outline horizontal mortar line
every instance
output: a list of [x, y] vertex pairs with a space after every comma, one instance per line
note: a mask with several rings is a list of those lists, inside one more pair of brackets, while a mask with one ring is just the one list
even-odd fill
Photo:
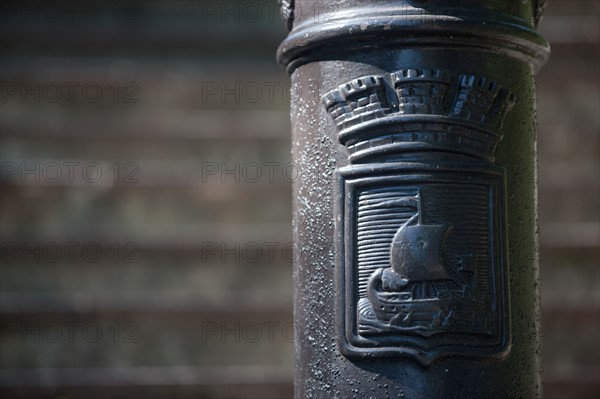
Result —
[[[276, 241], [274, 237], [261, 239], [247, 240], [231, 241], [226, 234], [208, 239], [199, 238], [197, 242], [186, 242], [176, 238], [171, 239], [152, 240], [129, 237], [122, 237], [111, 239], [94, 237], [84, 238], [80, 235], [75, 240], [76, 234], [67, 237], [45, 238], [37, 240], [27, 237], [3, 237], [2, 244], [6, 252], [0, 264], [8, 264], [11, 260], [22, 256], [22, 259], [35, 259], [36, 254], [31, 254], [25, 251], [37, 251], [35, 245], [39, 244], [40, 251], [50, 251], [59, 246], [65, 246], [55, 250], [64, 251], [62, 255], [55, 255], [58, 259], [52, 258], [48, 255], [38, 255], [42, 259], [49, 259], [48, 264], [60, 263], [61, 256], [63, 260], [72, 263], [71, 259], [79, 257], [78, 251], [85, 245], [104, 250], [119, 250], [123, 252], [120, 259], [123, 264], [144, 263], [143, 254], [167, 253], [178, 252], [184, 257], [192, 256], [187, 254], [194, 254], [198, 259], [223, 259], [230, 260], [238, 254], [257, 250], [279, 252], [290, 258], [285, 252], [294, 250], [290, 231], [288, 242]], [[112, 259], [114, 253], [109, 251], [105, 254], [98, 257], [98, 265], [105, 266], [102, 260]], [[241, 259], [254, 259], [253, 255], [245, 254]], [[86, 262], [84, 258], [85, 267], [93, 267], [94, 262]], [[74, 255], [69, 255], [69, 248], [73, 248]], [[280, 265], [289, 265], [286, 259]], [[280, 239], [284, 236], [273, 234]], [[304, 251], [297, 247], [296, 251]]]
[[[255, 41], [240, 40], [251, 28], [223, 41], [192, 40], [194, 35], [200, 36], [213, 35], [214, 31], [188, 33], [159, 40], [144, 35], [144, 39], [132, 40], [123, 40], [131, 34], [109, 35], [105, 32], [92, 36], [86, 35], [84, 39], [72, 41], [73, 28], [63, 35], [49, 34], [46, 30], [43, 34], [27, 35], [28, 32], [21, 30], [17, 33], [3, 27], [5, 24], [3, 16], [3, 26], [0, 44], [3, 50], [3, 60], [13, 58], [38, 58], [29, 55], [33, 53], [56, 58], [67, 59], [85, 58], [93, 47], [94, 58], [139, 59], [146, 57], [154, 59], [161, 57], [171, 59], [176, 66], [179, 60], [199, 60], [203, 58], [215, 66], [222, 65], [225, 71], [228, 65], [222, 60], [234, 58], [229, 63], [246, 65], [250, 68], [262, 64], [265, 70], [278, 77], [279, 73], [266, 63], [265, 59], [273, 58], [273, 50], [281, 43], [281, 37], [276, 37], [272, 32], [255, 37]], [[245, 73], [239, 66], [235, 69], [239, 76]], [[165, 57], [165, 48], [169, 48], [169, 55]], [[8, 32], [12, 32], [12, 37], [4, 36]], [[45, 36], [46, 41], [40, 41], [40, 36]], [[140, 70], [128, 66], [127, 70]], [[99, 41], [97, 37], [109, 36]], [[210, 72], [217, 73], [222, 71], [214, 71], [211, 67]], [[181, 86], [178, 82], [174, 86]], [[255, 44], [262, 43], [261, 47]]]
[[292, 313], [292, 303], [275, 302], [268, 300], [221, 301], [216, 299], [184, 298], [169, 298], [159, 292], [149, 292], [135, 297], [130, 295], [126, 296], [107, 293], [100, 298], [82, 293], [65, 294], [48, 292], [44, 293], [34, 292], [7, 293], [0, 294], [0, 312], [3, 316], [19, 314], [46, 313], [63, 314], [114, 313], [162, 313], [177, 312], [192, 313], [255, 314]]
[[[136, 111], [112, 114], [109, 120], [98, 116], [77, 116], [70, 112], [47, 111], [43, 109], [36, 110], [37, 119], [31, 119], [24, 123], [23, 119], [17, 116], [13, 118], [11, 113], [5, 112], [1, 122], [3, 139], [13, 138], [18, 139], [62, 138], [73, 140], [120, 140], [159, 139], [172, 141], [184, 139], [193, 140], [243, 141], [252, 140], [271, 140], [277, 142], [286, 142], [291, 139], [283, 132], [289, 124], [289, 117], [286, 113], [276, 110], [260, 109], [251, 111], [237, 110], [181, 110], [167, 111], [161, 108], [144, 111]], [[281, 125], [273, 123], [276, 120], [280, 121]], [[35, 124], [38, 119], [44, 123]]]
[[[84, 128], [63, 126], [61, 132], [39, 133], [44, 128], [33, 126], [25, 126], [17, 128], [7, 128], [3, 122], [2, 140], [6, 142], [10, 140], [22, 142], [35, 141], [39, 143], [42, 140], [47, 139], [55, 144], [57, 140], [68, 140], [73, 147], [79, 145], [78, 140], [87, 143], [93, 142], [112, 141], [117, 140], [122, 143], [126, 144], [131, 141], [133, 145], [142, 141], [146, 144], [154, 140], [158, 141], [162, 145], [181, 145], [194, 141], [211, 143], [220, 144], [224, 142], [248, 146], [248, 141], [256, 141], [258, 146], [269, 142], [273, 145], [289, 145], [289, 139], [285, 134], [286, 126], [264, 135], [265, 129], [259, 127], [255, 127], [264, 133], [258, 133], [253, 130], [249, 131], [242, 131], [236, 126], [225, 129], [220, 129], [210, 126], [196, 126], [196, 134], [179, 132], [177, 127], [171, 128], [171, 132], [163, 132], [158, 128], [141, 128], [144, 132], [137, 132], [136, 128], [108, 125], [101, 129], [97, 127], [97, 133], [90, 129], [82, 133]], [[106, 134], [102, 133], [110, 130], [114, 130]], [[29, 132], [34, 129], [37, 133]], [[212, 129], [211, 133], [205, 130]]]
[[[182, 41], [193, 48], [201, 44], [209, 45], [232, 46], [239, 43], [243, 46], [254, 45], [263, 41], [277, 41], [280, 37], [280, 29], [274, 29], [273, 24], [264, 19], [258, 24], [242, 18], [243, 23], [229, 25], [230, 29], [220, 29], [218, 34], [214, 34], [215, 28], [223, 28], [223, 20], [205, 20], [206, 15], [204, 10], [189, 8], [186, 13], [179, 9], [174, 9], [173, 18], [166, 18], [159, 14], [153, 14], [153, 10], [142, 6], [138, 9], [145, 14], [141, 17], [157, 22], [153, 24], [138, 24], [137, 20], [132, 22], [139, 30], [133, 31], [139, 34], [124, 34], [121, 29], [108, 29], [102, 24], [85, 29], [78, 30], [78, 34], [74, 35], [69, 23], [59, 24], [49, 21], [41, 26], [46, 26], [45, 35], [39, 35], [37, 29], [31, 29], [31, 25], [8, 19], [7, 27], [12, 26], [20, 29], [7, 29], [3, 34], [3, 41], [10, 43], [25, 41], [34, 45], [48, 45], [50, 40], [53, 44], [56, 39], [61, 43], [61, 47], [67, 44], [71, 46], [78, 43], [91, 45], [114, 44], [121, 41], [123, 45], [135, 47], [145, 47], [152, 48], [159, 44], [169, 46]], [[205, 21], [202, 23], [190, 23], [184, 16], [195, 16], [195, 21]], [[243, 29], [253, 26], [257, 29]], [[212, 39], [207, 41], [207, 34]]]
[[[193, 74], [201, 70], [206, 70], [212, 73], [222, 73], [226, 71], [225, 66], [231, 66], [231, 60], [224, 60], [218, 57], [207, 57], [200, 55], [193, 57], [188, 56], [184, 57], [164, 57], [164, 54], [146, 55], [140, 56], [119, 54], [113, 55], [96, 54], [74, 55], [20, 54], [12, 54], [3, 61], [2, 68], [22, 73], [24, 65], [33, 66], [37, 69], [40, 65], [45, 66], [49, 65], [65, 71], [65, 74], [70, 75], [78, 68], [84, 69], [86, 72], [95, 71], [103, 76], [107, 75], [103, 66], [110, 66], [116, 62], [120, 64], [126, 62], [131, 65], [143, 65], [154, 70], [171, 70], [174, 66], [183, 67], [188, 74]], [[270, 59], [266, 60], [259, 57], [243, 58], [242, 66], [239, 71], [243, 71], [262, 74], [282, 74], [281, 68], [277, 68]], [[191, 64], [197, 68], [190, 68]]]
[[[215, 223], [196, 224], [190, 223], [175, 223], [171, 224], [149, 223], [140, 225], [136, 230], [128, 232], [119, 224], [101, 224], [82, 226], [71, 226], [63, 231], [61, 235], [34, 234], [21, 235], [16, 233], [22, 230], [23, 226], [14, 226], [3, 223], [2, 228], [2, 242], [38, 242], [42, 243], [57, 242], [93, 242], [113, 244], [117, 242], [134, 242], [141, 246], [150, 246], [155, 245], [159, 247], [164, 244], [176, 242], [182, 248], [199, 248], [204, 243], [230, 244], [232, 249], [237, 242], [242, 246], [247, 243], [253, 243], [262, 244], [266, 243], [285, 244], [292, 244], [292, 225], [287, 223], [229, 223], [225, 224]], [[52, 229], [45, 229], [43, 224], [36, 224], [39, 229], [45, 231], [60, 231], [56, 225], [52, 225]]]
[[[144, 254], [166, 254], [177, 253], [182, 257], [190, 257], [200, 260], [199, 265], [214, 266], [221, 259], [231, 260], [237, 258], [233, 254], [240, 254], [254, 250], [268, 252], [263, 256], [264, 262], [259, 259], [255, 262], [248, 262], [253, 264], [260, 265], [268, 263], [275, 267], [292, 266], [288, 260], [292, 255], [287, 256], [286, 252], [293, 250], [290, 236], [290, 243], [281, 243], [257, 242], [255, 246], [253, 241], [241, 242], [239, 246], [234, 245], [238, 242], [218, 241], [208, 241], [191, 244], [168, 240], [156, 243], [146, 243], [133, 240], [110, 241], [106, 240], [83, 240], [59, 239], [44, 241], [27, 241], [31, 239], [14, 238], [2, 239], [4, 255], [0, 263], [3, 267], [10, 264], [11, 260], [33, 260], [33, 264], [61, 264], [61, 259], [76, 267], [95, 267], [93, 266], [106, 267], [107, 260], [117, 267], [121, 267], [125, 264], [141, 264], [145, 263]], [[74, 261], [80, 254], [76, 251], [84, 245], [91, 245], [99, 249], [109, 251], [103, 256], [99, 257], [98, 262], [89, 262], [84, 259], [79, 262]], [[36, 261], [36, 253], [32, 254], [26, 251], [35, 251], [39, 248], [41, 252], [53, 250], [64, 251], [56, 259], [41, 253], [37, 257], [48, 262]], [[269, 256], [276, 258], [280, 252], [286, 256], [281, 262], [273, 262]], [[124, 251], [120, 258], [121, 263], [113, 261], [117, 249]], [[242, 259], [255, 259], [248, 254], [245, 254]], [[74, 255], [69, 253], [69, 248], [73, 248]], [[23, 263], [18, 263], [18, 266], [23, 267]], [[276, 254], [270, 255], [271, 251]], [[118, 244], [122, 244], [119, 249]], [[61, 244], [65, 248], [60, 248]]]
[[199, 385], [266, 384], [278, 383], [283, 384], [292, 384], [291, 371], [280, 365], [264, 365], [258, 364], [246, 366], [218, 366], [196, 367], [182, 366], [160, 367], [117, 367], [103, 368], [99, 367], [18, 369], [2, 368], [0, 374], [0, 387], [30, 387], [85, 386], [171, 386]]
[[[155, 191], [160, 190], [165, 196], [169, 196], [171, 192], [165, 192], [164, 188], [181, 191], [193, 191], [194, 197], [199, 202], [239, 202], [245, 200], [239, 196], [251, 195], [255, 198], [266, 197], [264, 191], [267, 184], [270, 190], [277, 191], [277, 195], [286, 195], [286, 201], [291, 193], [292, 187], [291, 182], [281, 181], [270, 183], [252, 183], [246, 182], [237, 184], [223, 184], [218, 182], [204, 183], [200, 184], [181, 179], [175, 181], [166, 179], [151, 181], [151, 179], [146, 179], [137, 183], [114, 183], [109, 186], [101, 184], [91, 184], [83, 182], [75, 183], [25, 183], [10, 181], [1, 183], [2, 190], [25, 190], [30, 189], [37, 190], [41, 188], [47, 192], [53, 190], [58, 195], [69, 195], [71, 190], [90, 191], [102, 191], [105, 198], [113, 196], [118, 197], [134, 190]], [[38, 200], [48, 203], [64, 201], [64, 197], [59, 198], [40, 196]], [[106, 194], [107, 188], [111, 188]]]
[[8, 189], [13, 188], [20, 189], [21, 187], [28, 188], [34, 188], [69, 190], [91, 190], [105, 192], [109, 189], [112, 190], [161, 189], [192, 190], [204, 189], [207, 193], [210, 191], [217, 191], [224, 188], [231, 192], [233, 186], [237, 190], [248, 190], [255, 187], [257, 189], [265, 190], [265, 188], [281, 190], [286, 190], [291, 193], [293, 182], [279, 179], [273, 182], [269, 182], [266, 178], [256, 182], [244, 181], [242, 178], [238, 184], [234, 180], [224, 183], [214, 182], [208, 183], [204, 183], [199, 179], [191, 179], [183, 176], [174, 178], [166, 176], [161, 178], [150, 178], [146, 176], [137, 183], [126, 183], [122, 182], [114, 183], [110, 178], [97, 183], [89, 183], [84, 181], [64, 182], [56, 182], [56, 183], [40, 181], [39, 183], [31, 182], [29, 178], [25, 183], [19, 180], [10, 180], [7, 182], [2, 182], [2, 187]]

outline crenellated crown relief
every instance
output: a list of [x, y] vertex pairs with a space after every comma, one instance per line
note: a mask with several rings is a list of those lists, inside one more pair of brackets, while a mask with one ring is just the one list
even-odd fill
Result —
[[500, 130], [507, 114], [515, 103], [515, 95], [488, 78], [462, 74], [455, 78], [450, 72], [439, 69], [405, 69], [383, 76], [367, 76], [350, 81], [325, 95], [323, 101], [338, 130], [340, 142], [348, 147], [352, 161], [383, 153], [388, 154], [395, 152], [429, 150], [457, 152], [492, 161], [496, 147], [502, 138]]

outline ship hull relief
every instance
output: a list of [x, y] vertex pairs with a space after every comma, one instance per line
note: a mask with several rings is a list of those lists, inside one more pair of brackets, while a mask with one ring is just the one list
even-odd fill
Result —
[[337, 171], [340, 192], [336, 224], [339, 271], [336, 287], [340, 349], [348, 357], [384, 357], [409, 356], [427, 366], [440, 357], [457, 356], [492, 358], [505, 356], [510, 346], [505, 224], [504, 170], [493, 164], [495, 148], [501, 139], [500, 129], [504, 118], [514, 103], [515, 97], [492, 80], [438, 70], [404, 70], [385, 76], [363, 77], [342, 86], [325, 96], [324, 102], [338, 128], [340, 142], [348, 148], [350, 165]]

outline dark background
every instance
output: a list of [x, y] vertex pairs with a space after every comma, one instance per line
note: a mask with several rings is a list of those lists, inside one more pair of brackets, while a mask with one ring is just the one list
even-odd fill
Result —
[[[0, 390], [2, 397], [84, 398], [99, 397], [290, 398], [293, 372], [291, 186], [295, 176], [290, 157], [288, 76], [274, 61], [275, 49], [286, 33], [275, 2], [163, 1], [42, 2], [4, 2], [1, 7], [1, 179]], [[552, 59], [539, 75], [539, 181], [545, 398], [596, 398], [600, 395], [599, 180], [599, 1], [551, 1], [539, 29], [552, 44]]]

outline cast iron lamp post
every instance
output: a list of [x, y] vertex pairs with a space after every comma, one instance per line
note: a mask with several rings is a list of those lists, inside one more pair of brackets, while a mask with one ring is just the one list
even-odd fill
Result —
[[291, 119], [294, 164], [303, 172], [294, 186], [295, 286], [296, 359], [295, 390], [297, 398], [530, 398], [541, 397], [537, 235], [535, 88], [534, 75], [550, 54], [547, 42], [534, 31], [543, 6], [539, 0], [486, 0], [453, 2], [445, 0], [369, 1], [345, 0], [336, 2], [282, 1], [282, 13], [292, 31], [280, 47], [277, 58], [287, 67], [292, 79]]

